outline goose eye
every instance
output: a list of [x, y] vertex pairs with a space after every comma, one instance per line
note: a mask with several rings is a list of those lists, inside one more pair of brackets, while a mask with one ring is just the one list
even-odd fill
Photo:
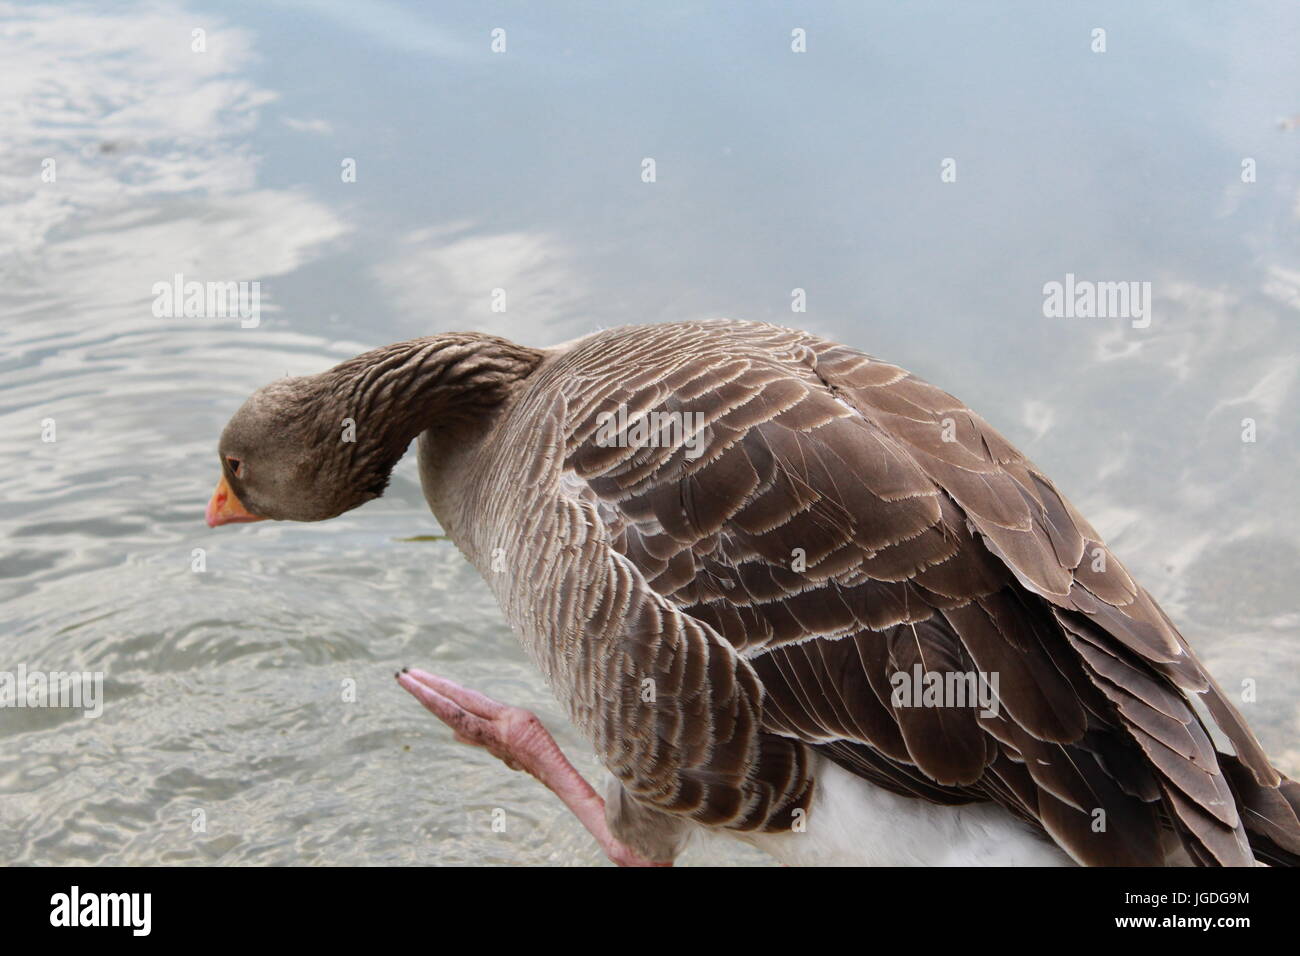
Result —
[[242, 462], [240, 459], [233, 457], [226, 457], [227, 464], [232, 474], [237, 477], [240, 477]]

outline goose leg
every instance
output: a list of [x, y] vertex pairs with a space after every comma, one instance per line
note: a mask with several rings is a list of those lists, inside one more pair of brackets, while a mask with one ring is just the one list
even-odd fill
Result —
[[620, 866], [669, 866], [673, 864], [646, 859], [613, 836], [606, 819], [604, 801], [569, 761], [535, 714], [521, 708], [504, 704], [445, 678], [417, 669], [407, 668], [395, 675], [399, 684], [453, 730], [456, 740], [486, 749], [512, 769], [527, 771], [559, 797], [600, 844], [611, 861]]

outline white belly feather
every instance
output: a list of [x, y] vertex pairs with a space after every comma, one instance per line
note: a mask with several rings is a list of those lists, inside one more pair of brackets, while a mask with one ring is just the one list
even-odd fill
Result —
[[788, 865], [891, 866], [1062, 866], [1075, 865], [1066, 853], [1000, 807], [990, 803], [944, 806], [890, 793], [849, 772], [823, 757], [816, 757], [816, 788], [804, 832], [739, 833], [735, 835]]

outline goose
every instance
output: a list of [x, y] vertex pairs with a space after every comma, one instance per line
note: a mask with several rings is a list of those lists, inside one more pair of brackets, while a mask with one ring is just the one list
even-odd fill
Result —
[[[220, 480], [207, 508], [206, 523], [330, 519], [383, 494], [393, 467], [415, 440], [423, 492], [441, 527], [490, 586], [511, 628], [611, 777], [604, 798], [584, 779], [535, 715], [418, 668], [397, 673], [398, 683], [467, 742], [534, 776], [567, 804], [616, 865], [670, 865], [697, 832], [727, 833], [791, 865], [1296, 865], [1300, 860], [1300, 786], [1277, 772], [1238, 711], [1167, 616], [1051, 481], [973, 410], [898, 366], [798, 329], [721, 319], [606, 329], [552, 348], [531, 348], [483, 333], [445, 333], [376, 348], [316, 375], [275, 380], [250, 396], [219, 437]], [[1232, 752], [1210, 740], [1216, 727]]]

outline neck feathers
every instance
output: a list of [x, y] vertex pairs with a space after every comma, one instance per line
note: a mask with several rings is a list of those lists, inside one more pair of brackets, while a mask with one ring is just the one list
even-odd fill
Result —
[[[541, 362], [544, 353], [497, 337], [472, 333], [451, 333], [392, 344], [361, 354], [320, 375], [323, 400], [334, 406], [333, 422], [322, 423], [343, 430], [343, 445], [352, 444], [350, 468], [376, 497], [384, 491], [389, 473], [414, 438], [427, 429], [449, 430], [480, 425], [501, 407]], [[353, 434], [347, 435], [348, 420], [353, 424]]]

